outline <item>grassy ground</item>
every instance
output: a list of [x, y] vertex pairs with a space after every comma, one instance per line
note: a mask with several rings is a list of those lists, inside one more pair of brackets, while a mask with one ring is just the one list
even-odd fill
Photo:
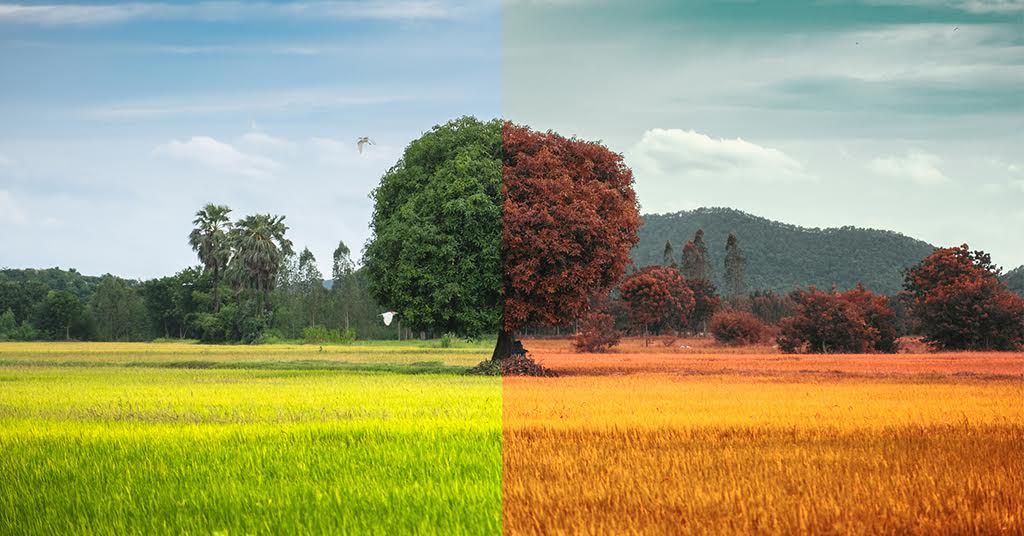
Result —
[[504, 530], [510, 534], [575, 533], [855, 533], [1024, 533], [1024, 355], [786, 356], [750, 352], [694, 354], [687, 349], [644, 348], [629, 342], [620, 353], [598, 356], [571, 354], [561, 342], [526, 342], [546, 365], [569, 375], [558, 378], [505, 378], [503, 388]]
[[[206, 347], [195, 345], [0, 345], [0, 488], [0, 533], [21, 534], [113, 533], [122, 534], [183, 533], [498, 533], [501, 529], [501, 381], [450, 373], [483, 358], [467, 351], [410, 346], [334, 347], [320, 360], [318, 348]], [[317, 370], [311, 362], [367, 365], [362, 368]], [[417, 363], [434, 363], [440, 370], [424, 371]]]

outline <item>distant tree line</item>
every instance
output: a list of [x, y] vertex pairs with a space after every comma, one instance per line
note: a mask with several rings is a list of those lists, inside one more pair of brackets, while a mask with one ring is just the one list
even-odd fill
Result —
[[675, 336], [708, 331], [723, 344], [753, 344], [774, 342], [783, 352], [838, 353], [896, 353], [900, 336], [911, 334], [918, 335], [933, 348], [943, 350], [1015, 350], [1024, 346], [1024, 298], [1012, 292], [988, 254], [964, 246], [935, 249], [930, 255], [904, 272], [903, 291], [893, 297], [875, 294], [860, 284], [849, 290], [821, 290], [813, 286], [781, 294], [770, 291], [747, 292], [745, 278], [746, 261], [737, 235], [727, 235], [723, 265], [726, 294], [720, 297], [710, 280], [713, 272], [702, 230], [698, 230], [693, 239], [685, 243], [678, 263], [670, 241], [662, 248], [662, 265], [647, 266], [628, 274], [612, 294], [593, 298], [591, 310], [578, 321], [575, 340], [580, 351], [602, 351], [613, 347], [624, 334], [647, 337], [653, 334]]
[[315, 342], [345, 342], [357, 338], [398, 338], [397, 326], [385, 327], [379, 318], [380, 309], [370, 295], [366, 273], [356, 265], [347, 246], [341, 241], [333, 253], [332, 280], [326, 285], [313, 253], [307, 248], [296, 254], [288, 237], [284, 217], [257, 213], [231, 222], [229, 207], [211, 204], [197, 211], [188, 240], [201, 265], [182, 269], [173, 275], [141, 281], [106, 275], [101, 277], [85, 276], [73, 269], [0, 269], [0, 340], [62, 340], [141, 341], [159, 338], [194, 339], [214, 343], [244, 343], [304, 340]]

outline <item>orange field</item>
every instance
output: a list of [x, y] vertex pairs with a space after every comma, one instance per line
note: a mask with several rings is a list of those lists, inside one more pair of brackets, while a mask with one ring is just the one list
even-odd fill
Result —
[[785, 534], [805, 532], [876, 533], [1023, 533], [1024, 524], [1024, 354], [904, 354], [888, 356], [785, 356], [766, 348], [719, 349], [699, 340], [684, 340], [670, 346], [627, 341], [617, 354], [573, 354], [565, 341], [527, 341], [526, 345], [540, 361], [564, 375], [558, 378], [505, 378], [503, 393], [503, 514], [506, 533], [688, 533], [757, 532]]

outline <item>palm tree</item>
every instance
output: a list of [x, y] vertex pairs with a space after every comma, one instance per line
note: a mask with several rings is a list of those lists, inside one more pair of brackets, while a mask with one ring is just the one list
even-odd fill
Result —
[[268, 214], [255, 214], [239, 220], [230, 231], [230, 240], [234, 250], [232, 261], [247, 286], [256, 290], [261, 299], [260, 304], [261, 311], [266, 305], [266, 298], [275, 286], [278, 273], [282, 260], [293, 253], [291, 241], [284, 237], [288, 228], [284, 223], [284, 216], [272, 216]]
[[231, 227], [229, 216], [231, 209], [226, 206], [209, 203], [196, 213], [196, 218], [192, 221], [195, 226], [189, 236], [189, 243], [197, 255], [205, 270], [212, 274], [215, 298], [215, 312], [219, 311], [220, 303], [219, 287], [222, 273], [227, 266], [231, 257], [231, 245], [228, 237]]

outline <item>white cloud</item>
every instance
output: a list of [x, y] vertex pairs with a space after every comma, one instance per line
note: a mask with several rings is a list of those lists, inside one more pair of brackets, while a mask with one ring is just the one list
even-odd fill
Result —
[[285, 152], [294, 152], [296, 144], [289, 140], [272, 136], [254, 126], [250, 131], [241, 136], [240, 140], [240, 144], [258, 151]]
[[920, 151], [909, 151], [904, 157], [892, 156], [876, 158], [867, 164], [868, 169], [880, 175], [909, 180], [917, 184], [925, 186], [946, 183], [950, 180], [938, 167], [942, 161], [940, 157], [932, 154]]
[[801, 163], [778, 149], [770, 148], [746, 141], [740, 138], [726, 139], [715, 138], [690, 130], [655, 128], [644, 133], [640, 141], [627, 152], [627, 159], [638, 176], [660, 176], [664, 177], [767, 182], [813, 180]]
[[121, 23], [135, 20], [160, 19], [222, 21], [289, 18], [312, 19], [443, 19], [455, 17], [464, 7], [457, 3], [434, 0], [351, 0], [346, 1], [251, 2], [231, 1], [206, 1], [188, 5], [162, 2], [103, 3], [81, 4], [39, 4], [35, 5], [7, 3], [0, 4], [0, 21], [50, 26], [67, 25], [97, 25]]
[[157, 147], [154, 153], [186, 161], [194, 162], [221, 172], [250, 177], [263, 177], [271, 174], [280, 167], [278, 163], [271, 159], [263, 156], [243, 152], [231, 145], [207, 136], [195, 136], [186, 141], [175, 140]]
[[0, 224], [13, 225], [23, 225], [27, 223], [28, 219], [26, 214], [10, 192], [4, 190], [0, 190]]

